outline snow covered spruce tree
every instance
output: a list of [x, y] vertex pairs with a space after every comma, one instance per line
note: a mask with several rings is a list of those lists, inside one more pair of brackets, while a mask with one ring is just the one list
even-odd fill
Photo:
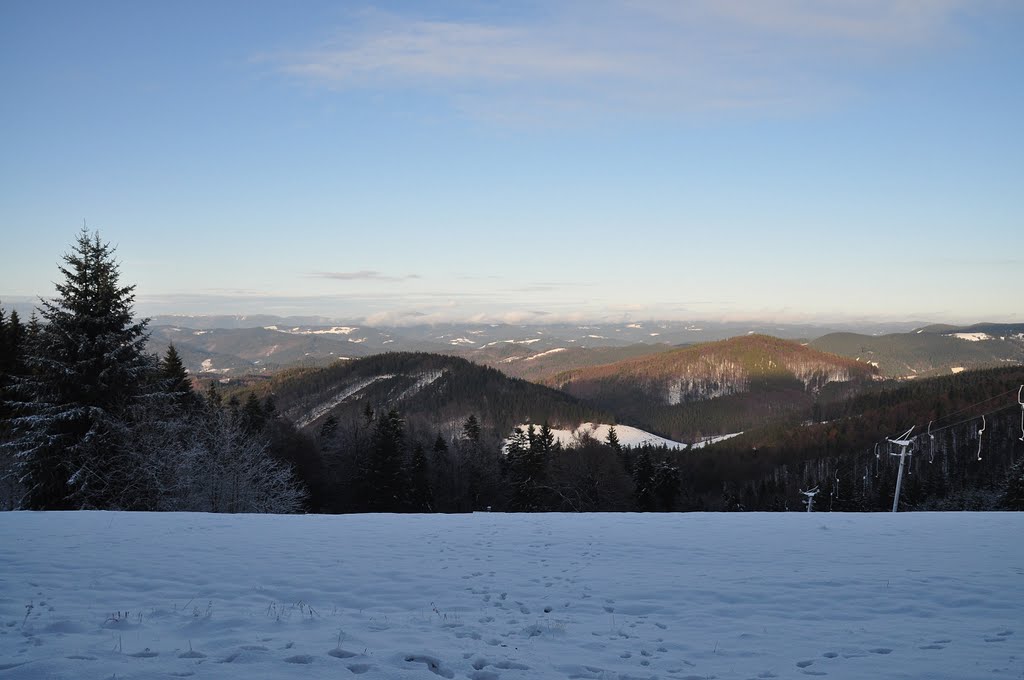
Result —
[[17, 385], [16, 415], [13, 419], [16, 466], [26, 494], [21, 506], [32, 509], [145, 507], [146, 490], [138, 485], [143, 472], [137, 456], [123, 455], [124, 417], [130, 408], [155, 390], [155, 359], [144, 353], [146, 322], [133, 318], [134, 286], [121, 286], [113, 248], [83, 228], [59, 269], [64, 281], [56, 284], [57, 298], [41, 302], [40, 313], [44, 321], [25, 355], [29, 374]]

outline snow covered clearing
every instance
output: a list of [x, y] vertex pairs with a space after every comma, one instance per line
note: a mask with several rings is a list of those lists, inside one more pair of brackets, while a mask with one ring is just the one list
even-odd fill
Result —
[[444, 370], [429, 371], [416, 375], [416, 382], [395, 399], [396, 402], [400, 402], [413, 396], [426, 387], [432, 384], [447, 372]]
[[353, 395], [377, 381], [387, 379], [393, 378], [394, 374], [383, 374], [358, 381], [342, 389], [342, 391], [335, 395], [327, 402], [317, 407], [306, 416], [299, 419], [296, 423], [297, 427], [302, 428], [313, 422], [340, 404]]
[[[665, 446], [671, 449], [681, 449], [687, 447], [686, 443], [678, 442], [658, 436], [638, 428], [624, 425], [615, 425], [616, 435], [621, 445], [635, 447], [644, 444], [655, 446]], [[584, 433], [601, 442], [606, 441], [611, 424], [598, 424], [587, 422], [579, 426], [576, 430], [560, 429], [551, 428], [552, 435], [564, 446], [572, 446], [577, 433]], [[519, 426], [525, 431], [529, 424], [524, 424]], [[535, 426], [538, 432], [540, 426]]]
[[472, 680], [677, 678], [681, 680], [803, 677], [937, 679], [1019, 678], [1024, 668], [1023, 513], [787, 514], [396, 515], [282, 516], [79, 512], [79, 513], [0, 513], [0, 678], [294, 678], [359, 676], [370, 679], [468, 678]]
[[950, 334], [954, 337], [962, 340], [974, 342], [990, 340], [994, 338], [985, 332], [972, 332], [970, 333], [956, 333]]

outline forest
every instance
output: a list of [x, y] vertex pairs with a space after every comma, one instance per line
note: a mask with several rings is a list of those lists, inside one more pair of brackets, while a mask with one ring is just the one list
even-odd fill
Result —
[[[122, 284], [113, 248], [83, 229], [62, 261], [56, 298], [43, 301], [28, 321], [0, 309], [0, 507], [7, 509], [99, 509], [233, 512], [710, 511], [803, 511], [809, 495], [814, 494], [814, 510], [883, 511], [891, 507], [900, 463], [890, 439], [914, 426], [899, 506], [900, 510], [1024, 509], [1024, 406], [1018, 402], [1024, 367], [1009, 367], [908, 382], [864, 381], [838, 391], [823, 389], [740, 436], [697, 450], [622, 446], [613, 428], [602, 442], [581, 433], [566, 446], [554, 438], [549, 427], [615, 420], [612, 409], [451, 357], [388, 353], [322, 369], [298, 369], [284, 376], [297, 388], [274, 390], [267, 381], [226, 389], [215, 380], [200, 384], [187, 373], [173, 344], [160, 357], [146, 353], [147, 323], [134, 315], [134, 286]], [[393, 379], [375, 399], [358, 399], [346, 409], [300, 418], [312, 395], [330, 391], [341, 379], [377, 380], [381, 375]], [[735, 394], [707, 402], [696, 400], [688, 416], [727, 423], [723, 409], [747, 396]], [[386, 395], [402, 394], [451, 374], [407, 413]], [[414, 364], [427, 378], [395, 378]]]

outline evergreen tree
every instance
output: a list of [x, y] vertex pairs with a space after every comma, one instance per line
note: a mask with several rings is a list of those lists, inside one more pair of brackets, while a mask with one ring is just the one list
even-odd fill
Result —
[[475, 415], [470, 414], [465, 422], [463, 426], [462, 434], [463, 438], [475, 445], [479, 446], [481, 438], [481, 429], [478, 421]]
[[12, 510], [17, 506], [18, 500], [23, 494], [17, 480], [18, 475], [14, 465], [13, 450], [4, 444], [9, 441], [11, 434], [10, 419], [14, 412], [9, 402], [16, 397], [14, 390], [16, 382], [24, 374], [25, 344], [25, 329], [20, 320], [16, 311], [12, 311], [8, 320], [2, 307], [0, 307], [0, 510]]
[[266, 418], [259, 400], [253, 392], [250, 392], [242, 409], [240, 415], [242, 429], [251, 433], [256, 433], [262, 431], [266, 423]]
[[241, 415], [240, 414], [242, 404], [237, 395], [232, 394], [227, 403], [227, 410], [232, 424], [239, 424]]
[[173, 343], [168, 345], [168, 350], [160, 364], [160, 374], [165, 386], [165, 391], [172, 396], [174, 401], [181, 406], [188, 406], [192, 404], [195, 397], [192, 386], [191, 379]]
[[1024, 458], [1020, 458], [1010, 469], [1002, 498], [1002, 507], [1011, 510], [1024, 510]]
[[655, 470], [647, 449], [642, 449], [637, 456], [633, 467], [634, 495], [639, 511], [652, 511], [655, 505], [654, 482]]
[[122, 286], [113, 247], [83, 229], [59, 268], [63, 280], [55, 286], [59, 297], [41, 303], [40, 312], [46, 323], [39, 327], [27, 360], [31, 375], [19, 385], [21, 415], [13, 420], [20, 433], [14, 443], [21, 479], [27, 491], [24, 506], [33, 509], [62, 509], [88, 507], [109, 507], [113, 499], [124, 499], [124, 486], [134, 484], [134, 462], [120, 456], [118, 437], [119, 421], [154, 382], [157, 367], [154, 358], [144, 353], [147, 321], [133, 319], [134, 286]]
[[438, 433], [435, 440], [432, 451], [435, 461], [442, 456], [447, 457], [449, 449], [448, 445], [443, 436], [439, 433]]
[[397, 411], [393, 409], [377, 418], [371, 438], [371, 449], [366, 478], [367, 507], [372, 510], [382, 512], [393, 512], [402, 509], [405, 495], [402, 464], [404, 455], [405, 431], [404, 422]]
[[207, 406], [212, 409], [219, 410], [222, 405], [222, 397], [217, 388], [215, 381], [211, 381], [208, 386], [205, 397]]
[[531, 423], [525, 432], [519, 427], [514, 428], [513, 432], [507, 443], [506, 470], [511, 494], [510, 501], [510, 508], [517, 511], [537, 511], [542, 509], [542, 487], [546, 480], [548, 455], [552, 449], [554, 436], [545, 425], [546, 435], [539, 433]]
[[678, 467], [674, 466], [666, 456], [656, 468], [653, 479], [653, 491], [664, 511], [673, 511], [680, 490], [680, 476]]
[[274, 420], [277, 416], [277, 412], [276, 401], [273, 394], [269, 394], [263, 401], [263, 411], [264, 415], [267, 420]]
[[622, 452], [622, 447], [618, 438], [615, 426], [611, 424], [606, 439], [606, 444], [614, 450], [618, 454]]
[[319, 430], [319, 440], [326, 441], [332, 439], [335, 434], [338, 430], [339, 424], [337, 417], [332, 414], [325, 419]]
[[537, 448], [546, 465], [550, 457], [560, 446], [546, 420], [537, 435]]
[[408, 474], [409, 484], [409, 501], [410, 509], [414, 512], [433, 512], [433, 500], [430, 485], [430, 472], [425, 450], [422, 444], [417, 442], [413, 448]]

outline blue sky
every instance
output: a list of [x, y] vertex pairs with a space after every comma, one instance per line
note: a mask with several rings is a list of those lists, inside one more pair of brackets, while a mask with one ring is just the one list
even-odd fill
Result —
[[309, 313], [381, 324], [439, 320], [741, 319], [814, 320], [915, 318], [935, 321], [1022, 320], [1021, 287], [1024, 253], [1024, 4], [998, 0], [692, 0], [608, 0], [487, 4], [469, 1], [358, 3], [201, 2], [6, 3], [0, 13], [0, 230], [0, 300], [52, 294], [57, 262], [84, 220], [117, 246], [125, 280], [137, 284], [138, 307], [143, 313]]

